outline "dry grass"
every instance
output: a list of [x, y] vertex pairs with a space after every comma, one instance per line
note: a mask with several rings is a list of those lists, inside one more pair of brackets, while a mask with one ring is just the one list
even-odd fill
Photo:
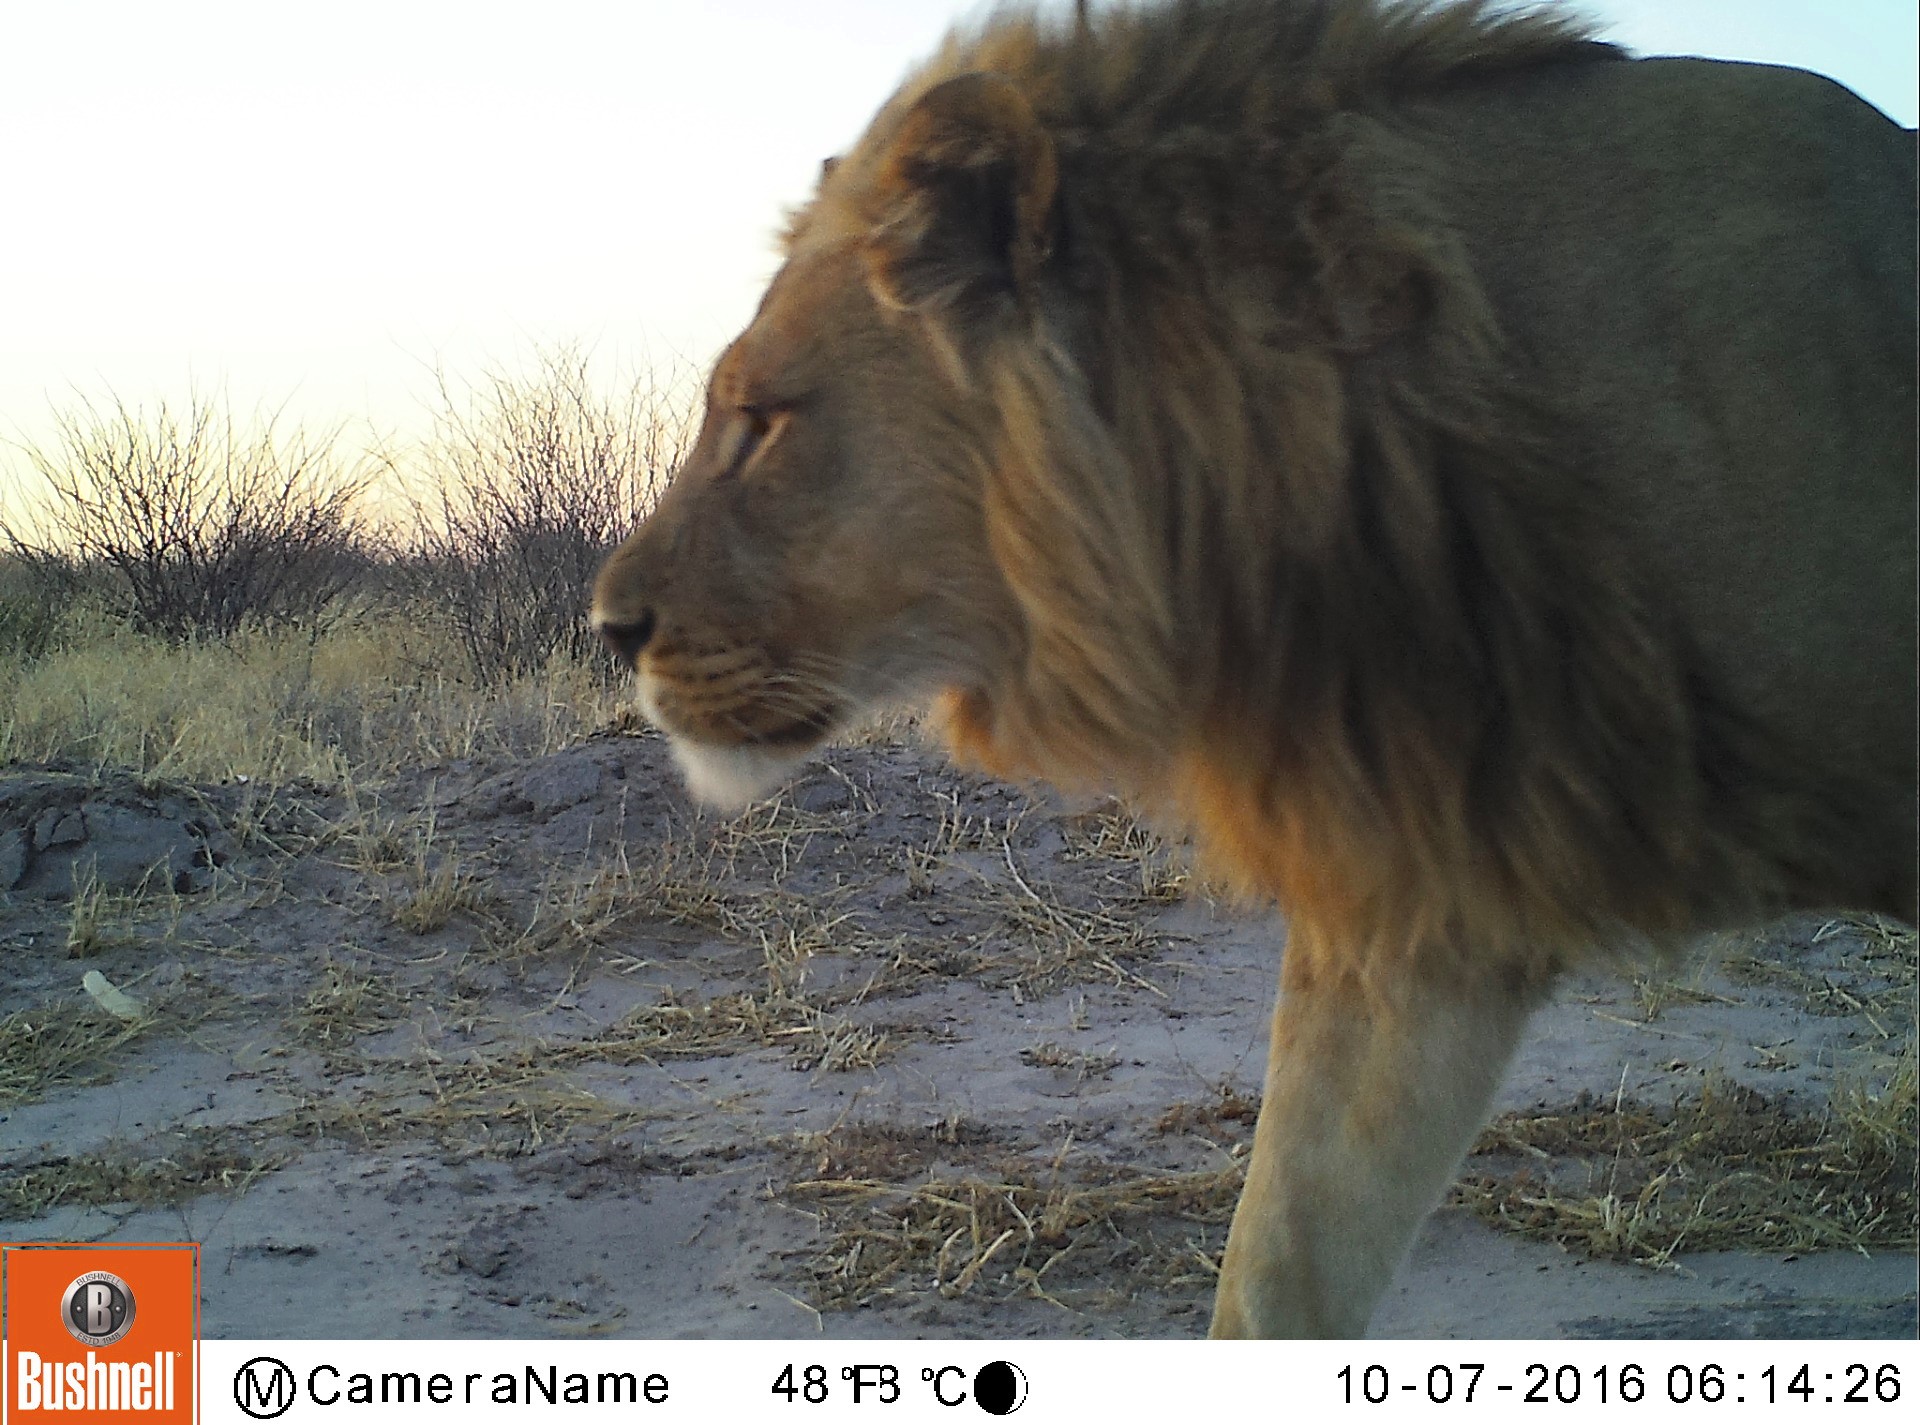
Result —
[[392, 983], [364, 969], [330, 958], [323, 967], [320, 983], [301, 1000], [287, 1020], [295, 1039], [325, 1051], [348, 1047], [361, 1037], [387, 1028], [404, 1015], [406, 996]]
[[1037, 1298], [1067, 1309], [1095, 1309], [1117, 1292], [1193, 1293], [1211, 1283], [1242, 1175], [1238, 1164], [1181, 1173], [1152, 1172], [1073, 1154], [1070, 1141], [1049, 1158], [999, 1149], [992, 1130], [949, 1122], [923, 1131], [883, 1125], [847, 1125], [797, 1143], [803, 1174], [787, 1188], [787, 1196], [812, 1209], [828, 1239], [802, 1260], [819, 1309], [852, 1307], [897, 1295], [935, 1292], [946, 1297]]
[[[0, 1219], [19, 1220], [61, 1205], [129, 1204], [147, 1206], [178, 1202], [209, 1191], [242, 1191], [259, 1177], [294, 1159], [302, 1144], [329, 1140], [363, 1146], [405, 1141], [431, 1142], [450, 1158], [522, 1158], [589, 1128], [613, 1135], [646, 1122], [648, 1112], [607, 1102], [567, 1080], [544, 1054], [525, 1052], [449, 1065], [428, 1051], [405, 1061], [382, 1060], [379, 1079], [304, 1099], [297, 1107], [241, 1125], [176, 1131], [150, 1142], [11, 1165], [0, 1173]], [[99, 1081], [71, 1076], [93, 1070], [112, 1044], [93, 1039], [82, 1054], [69, 1049], [68, 1082]], [[0, 1021], [0, 1044], [9, 1044], [10, 1021]], [[332, 1011], [322, 1004], [319, 1019], [336, 1020]], [[12, 1081], [0, 1077], [0, 1091]]]
[[353, 1091], [310, 1097], [297, 1108], [252, 1126], [254, 1132], [271, 1132], [296, 1140], [333, 1140], [364, 1146], [403, 1141], [430, 1141], [451, 1157], [521, 1158], [589, 1129], [618, 1133], [648, 1120], [648, 1112], [607, 1102], [558, 1071], [565, 1058], [534, 1049], [519, 1049], [491, 1059], [479, 1052], [455, 1064], [428, 1050], [403, 1061], [381, 1059], [379, 1079]]
[[418, 853], [417, 836], [411, 833], [410, 818], [382, 813], [378, 796], [364, 790], [356, 779], [349, 778], [340, 786], [345, 808], [328, 827], [329, 837], [343, 845], [347, 853], [346, 864], [364, 875], [378, 875], [403, 867]]
[[[1835, 918], [1814, 929], [1809, 939], [1827, 950], [1818, 966], [1738, 946], [1716, 946], [1713, 957], [1739, 981], [1795, 989], [1809, 1013], [1853, 1016], [1872, 1033], [1831, 1079], [1826, 1106], [1814, 1110], [1712, 1077], [1695, 1097], [1663, 1106], [1585, 1098], [1554, 1112], [1505, 1116], [1483, 1134], [1476, 1151], [1494, 1161], [1475, 1165], [1456, 1189], [1459, 1200], [1498, 1225], [1596, 1256], [1663, 1266], [1681, 1251], [1736, 1249], [1788, 1253], [1827, 1249], [1915, 1248], [1920, 1222], [1915, 1203], [1916, 1115], [1920, 1114], [1915, 1037], [1916, 938], [1909, 928], [1872, 916]], [[1722, 998], [1683, 978], [1636, 982], [1639, 1005], [1649, 1020], [1672, 1004]]]
[[932, 793], [935, 804], [939, 807], [939, 822], [924, 849], [934, 858], [951, 858], [962, 852], [977, 851], [999, 855], [1018, 838], [1031, 807], [1023, 804], [1011, 806], [997, 816], [985, 811], [971, 812], [963, 810], [960, 792], [935, 788]]
[[877, 1067], [897, 1046], [897, 1036], [888, 1030], [851, 1019], [845, 1010], [775, 989], [759, 994], [736, 992], [684, 1004], [671, 994], [659, 1003], [634, 1012], [604, 1035], [555, 1050], [569, 1061], [652, 1063], [670, 1059], [715, 1057], [763, 1047], [784, 1050], [800, 1069], [846, 1070]]
[[1119, 896], [1066, 892], [1032, 870], [1030, 846], [1040, 838], [1026, 827], [1035, 807], [1018, 802], [997, 813], [965, 810], [959, 793], [935, 791], [940, 820], [923, 844], [899, 846], [893, 854], [912, 894], [927, 901], [929, 924], [954, 926], [944, 947], [921, 946], [917, 958], [948, 975], [966, 975], [1013, 989], [1017, 1002], [1084, 983], [1110, 983], [1165, 994], [1141, 969], [1173, 938], [1140, 919], [1141, 903], [1176, 899], [1185, 892], [1169, 893], [1159, 842], [1148, 848], [1147, 833], [1122, 812], [1107, 812], [1110, 836], [1088, 832], [1085, 818], [1067, 817], [1062, 822], [1070, 862], [1099, 857], [1129, 869], [1106, 880], [1122, 887]]
[[703, 844], [690, 836], [670, 836], [655, 842], [637, 863], [617, 836], [612, 853], [548, 872], [526, 909], [491, 926], [480, 952], [488, 960], [516, 960], [537, 956], [564, 958], [584, 949], [607, 946], [639, 924], [667, 924], [711, 931], [731, 941], [758, 948], [769, 962], [803, 962], [813, 954], [847, 948], [849, 916], [835, 908], [833, 897], [803, 896], [778, 888], [752, 885], [733, 876], [733, 862], [754, 837], [752, 822], [768, 812], [749, 813], [746, 831], [725, 824]]
[[[1738, 981], [1794, 989], [1810, 1014], [1853, 1016], [1872, 1033], [1832, 1077], [1826, 1107], [1814, 1110], [1712, 1077], [1696, 1096], [1664, 1106], [1586, 1098], [1552, 1112], [1505, 1116], [1484, 1133], [1475, 1151], [1483, 1157], [1456, 1187], [1457, 1198], [1492, 1223], [1593, 1256], [1665, 1267], [1681, 1251], [1733, 1249], [1786, 1253], [1831, 1249], [1915, 1248], [1920, 1226], [1915, 1201], [1916, 1128], [1915, 933], [1884, 918], [1848, 916], [1825, 922], [1808, 937], [1825, 951], [1818, 965], [1728, 941], [1712, 947], [1699, 968], [1718, 962]], [[1708, 989], [1699, 974], [1636, 979], [1636, 1002], [1648, 1021], [1675, 1005], [1731, 1001]]]
[[110, 1081], [114, 1076], [114, 1055], [146, 1034], [156, 1025], [153, 1018], [129, 1021], [119, 1019], [78, 997], [16, 1012], [0, 1019], [0, 1109], [38, 1100], [54, 1090]]
[[415, 935], [426, 935], [443, 928], [460, 914], [485, 910], [490, 900], [481, 881], [464, 869], [456, 858], [447, 855], [430, 867], [423, 864], [416, 868], [410, 885], [389, 900], [392, 920], [401, 928]]
[[1475, 1152], [1500, 1157], [1520, 1156], [1522, 1165], [1503, 1174], [1472, 1170], [1456, 1186], [1456, 1197], [1491, 1223], [1598, 1257], [1662, 1266], [1680, 1251], [1738, 1249], [1790, 1254], [1824, 1249], [1915, 1248], [1916, 1084], [1911, 1046], [1889, 1076], [1874, 1083], [1855, 1078], [1837, 1086], [1827, 1111], [1807, 1113], [1725, 1081], [1712, 1080], [1696, 1099], [1663, 1108], [1625, 1101], [1580, 1100], [1558, 1112], [1504, 1116], [1482, 1135]]
[[668, 840], [631, 878], [635, 903], [657, 919], [715, 931], [730, 940], [757, 947], [772, 960], [796, 961], [838, 947], [837, 933], [849, 917], [837, 909], [835, 897], [804, 896], [775, 886], [762, 888], [734, 876], [732, 866], [744, 843], [724, 827], [714, 842], [703, 848], [688, 840]]
[[[796, 896], [770, 895], [703, 898], [699, 907], [706, 922], [724, 927], [760, 950], [762, 986], [691, 1000], [669, 988], [655, 1003], [637, 1008], [604, 1031], [587, 1039], [547, 1046], [542, 1052], [548, 1062], [625, 1064], [728, 1055], [763, 1047], [782, 1050], [802, 1069], [843, 1070], [875, 1067], [897, 1049], [901, 1033], [857, 1019], [853, 1013], [880, 991], [898, 988], [904, 962], [897, 956], [873, 955], [874, 968], [857, 984], [829, 992], [809, 990], [810, 962], [820, 953], [876, 948], [838, 932], [852, 921]], [[629, 902], [654, 915], [671, 900], [659, 892], [683, 883], [655, 867], [653, 875], [638, 878]], [[669, 852], [664, 860], [677, 866], [677, 854]]]
[[1075, 983], [1100, 982], [1128, 985], [1164, 997], [1164, 991], [1132, 967], [1153, 957], [1165, 940], [1133, 915], [1102, 902], [1086, 907], [1074, 905], [1048, 885], [1036, 885], [1020, 868], [1010, 841], [1001, 841], [999, 863], [987, 871], [956, 860], [976, 882], [973, 891], [955, 896], [956, 905], [991, 916], [1001, 950], [983, 949], [982, 968], [996, 971], [1014, 987], [1018, 997], [1051, 992]]
[[351, 1054], [357, 1037], [392, 1026], [405, 1013], [406, 995], [371, 972], [334, 961], [290, 1018], [298, 1040], [326, 1052], [335, 1071], [359, 1080], [352, 1088], [309, 1098], [297, 1109], [252, 1126], [251, 1132], [288, 1138], [342, 1140], [362, 1144], [421, 1138], [460, 1156], [520, 1157], [587, 1129], [613, 1134], [646, 1121], [648, 1112], [604, 1101], [569, 1077], [578, 1070], [730, 1055], [761, 1048], [781, 1051], [799, 1068], [830, 1071], [873, 1067], [897, 1047], [898, 1032], [859, 1021], [853, 1013], [876, 982], [829, 996], [805, 992], [804, 951], [797, 959], [769, 954], [763, 989], [689, 1000], [672, 992], [584, 1038], [468, 1044], [454, 1062], [432, 1047], [370, 1060]]
[[858, 834], [860, 819], [876, 810], [868, 793], [842, 776], [853, 804], [848, 812], [810, 812], [795, 805], [784, 792], [752, 807], [721, 826], [711, 844], [711, 862], [729, 876], [742, 862], [764, 866], [773, 884], [779, 887], [819, 841], [844, 841]]
[[1130, 899], [1149, 904], [1175, 904], [1184, 900], [1197, 889], [1190, 858], [1191, 846], [1169, 842], [1118, 800], [1108, 800], [1062, 820], [1068, 859], [1104, 859], [1132, 869], [1130, 876], [1113, 875], [1110, 879], [1123, 887]]
[[1243, 1093], [1230, 1083], [1222, 1082], [1216, 1089], [1216, 1097], [1195, 1103], [1175, 1104], [1156, 1121], [1155, 1129], [1158, 1134], [1193, 1134], [1209, 1139], [1220, 1136], [1239, 1137], [1250, 1134], [1256, 1123], [1260, 1107], [1259, 1097]]
[[265, 1151], [231, 1130], [197, 1129], [171, 1132], [158, 1142], [159, 1152], [141, 1154], [129, 1149], [69, 1155], [9, 1169], [0, 1175], [0, 1218], [21, 1221], [63, 1206], [127, 1205], [149, 1207], [172, 1205], [212, 1191], [242, 1193], [263, 1175], [285, 1164], [288, 1155]]
[[516, 961], [539, 957], [569, 958], [593, 949], [609, 947], [632, 926], [661, 917], [647, 899], [641, 878], [637, 877], [622, 846], [609, 859], [548, 873], [525, 909], [488, 927], [478, 955], [484, 961]]
[[1046, 1067], [1072, 1074], [1076, 1082], [1084, 1082], [1089, 1079], [1110, 1077], [1112, 1070], [1120, 1064], [1122, 1056], [1109, 1052], [1071, 1050], [1053, 1041], [1042, 1041], [1019, 1052], [1021, 1061], [1030, 1067]]
[[[1673, 1008], [1711, 1004], [1736, 1004], [1740, 1001], [1706, 988], [1701, 984], [1683, 977], [1657, 973], [1639, 973], [1631, 977], [1635, 1005], [1643, 1023], [1652, 1023], [1660, 1019], [1666, 1011]], [[1705, 974], [1703, 967], [1695, 972], [1696, 976]]]
[[[703, 848], [690, 838], [665, 838], [636, 864], [622, 846], [608, 856], [549, 874], [526, 909], [509, 922], [496, 915], [477, 954], [482, 962], [574, 961], [568, 989], [596, 952], [614, 952], [641, 926], [675, 925], [709, 932], [759, 952], [765, 990], [722, 997], [705, 1007], [663, 1001], [652, 1026], [635, 1021], [626, 1028], [644, 1035], [657, 1032], [668, 1056], [683, 1057], [683, 1044], [706, 1045], [714, 1052], [735, 1052], [793, 1036], [806, 1023], [809, 1036], [828, 1027], [822, 1011], [856, 1004], [883, 986], [894, 988], [905, 978], [895, 964], [896, 942], [866, 935], [855, 916], [838, 908], [839, 896], [803, 895], [735, 879], [728, 864], [755, 831], [723, 826]], [[877, 966], [860, 990], [821, 1001], [804, 991], [810, 961], [823, 954], [871, 958]], [[721, 1024], [738, 1022], [740, 1042], [729, 1050]], [[625, 959], [620, 968], [627, 974], [652, 962]]]
[[435, 847], [437, 825], [429, 793], [429, 808], [414, 839], [410, 868], [400, 885], [381, 896], [394, 923], [413, 935], [426, 935], [444, 928], [457, 916], [486, 914], [493, 900], [481, 879], [466, 869], [455, 855]]
[[188, 1032], [231, 1009], [237, 1000], [229, 991], [182, 970], [177, 963], [154, 973], [135, 973], [108, 987], [107, 998], [113, 1000], [113, 989], [127, 995], [134, 1009], [124, 1017], [107, 1009], [76, 983], [72, 994], [0, 1017], [0, 1109], [41, 1099], [57, 1091], [109, 1082], [117, 1076], [124, 1051], [157, 1035]]
[[1920, 979], [1920, 954], [1916, 954], [1916, 931], [1882, 916], [1844, 916], [1825, 922], [1812, 933], [1811, 943], [1839, 949], [1838, 966], [1809, 969], [1793, 960], [1762, 956], [1749, 949], [1736, 949], [1726, 957], [1725, 967], [1737, 980], [1787, 986], [1801, 994], [1805, 1011], [1821, 1016], [1858, 1015], [1881, 1041], [1892, 1041], [1912, 1032], [1916, 1005], [1916, 986]]
[[302, 778], [327, 787], [386, 777], [405, 768], [476, 756], [538, 756], [557, 750], [612, 716], [618, 701], [596, 668], [564, 662], [487, 691], [459, 680], [451, 649], [402, 613], [353, 620], [318, 635], [266, 631], [179, 647], [103, 623], [69, 646], [35, 658], [0, 656], [0, 763], [64, 761], [197, 782], [248, 780], [275, 787]]
[[923, 745], [922, 715], [915, 710], [900, 708], [881, 708], [871, 712], [857, 724], [836, 738], [836, 745], [854, 747], [897, 747]]
[[[336, 820], [315, 783], [305, 778], [279, 784], [246, 777], [237, 805], [229, 812], [215, 817], [239, 847], [282, 861], [330, 847], [351, 831], [353, 824]], [[356, 784], [351, 778], [342, 785], [350, 789]]]
[[[144, 938], [139, 923], [148, 908], [145, 890], [130, 894], [113, 891], [99, 883], [90, 867], [83, 875], [76, 870], [76, 883], [70, 903], [65, 946], [68, 958], [86, 958], [139, 943]], [[173, 904], [174, 920], [179, 916], [176, 897]]]

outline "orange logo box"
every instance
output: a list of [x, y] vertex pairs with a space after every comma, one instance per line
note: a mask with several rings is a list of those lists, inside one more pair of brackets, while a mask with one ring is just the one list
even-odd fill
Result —
[[0, 1421], [13, 1425], [35, 1422], [197, 1422], [199, 1313], [198, 1245], [171, 1244], [41, 1244], [0, 1246], [0, 1389]]

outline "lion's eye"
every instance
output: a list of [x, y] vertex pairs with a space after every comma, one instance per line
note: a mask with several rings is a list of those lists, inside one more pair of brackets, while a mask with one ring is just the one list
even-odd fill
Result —
[[724, 438], [719, 466], [722, 479], [737, 476], [748, 466], [784, 422], [786, 412], [759, 406], [742, 406], [732, 413]]

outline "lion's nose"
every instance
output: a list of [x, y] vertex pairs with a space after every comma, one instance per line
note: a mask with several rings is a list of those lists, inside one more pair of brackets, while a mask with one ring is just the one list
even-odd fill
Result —
[[636, 617], [627, 621], [601, 620], [597, 622], [597, 629], [601, 636], [623, 662], [633, 663], [651, 639], [656, 628], [656, 619], [652, 609], [645, 609]]

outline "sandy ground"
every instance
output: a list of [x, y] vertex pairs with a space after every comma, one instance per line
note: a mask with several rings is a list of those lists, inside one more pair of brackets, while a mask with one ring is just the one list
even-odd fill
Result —
[[[694, 812], [652, 737], [604, 737], [526, 766], [444, 765], [376, 790], [176, 786], [48, 768], [0, 774], [0, 1239], [200, 1240], [211, 1337], [1188, 1336], [1204, 1332], [1211, 1269], [1260, 1077], [1280, 936], [1271, 919], [1218, 906], [1115, 807], [1065, 807], [955, 770], [907, 745], [840, 748], [773, 805], [729, 822]], [[1497, 1107], [1526, 1113], [1580, 1101], [1650, 1104], [1746, 1084], [1784, 1112], [1819, 1114], [1834, 1081], [1895, 1052], [1912, 1030], [1911, 977], [1856, 927], [1803, 919], [1656, 982], [1601, 977], [1569, 984], [1534, 1024]], [[1658, 1268], [1601, 1259], [1502, 1229], [1456, 1202], [1433, 1215], [1375, 1318], [1386, 1337], [1911, 1337], [1916, 1329], [1913, 1250], [1677, 1252]], [[1518, 1173], [1603, 1192], [1601, 1159], [1519, 1162], [1493, 1144], [1464, 1171], [1509, 1183]], [[80, 990], [89, 969], [142, 1001], [140, 1018], [116, 1020]]]

